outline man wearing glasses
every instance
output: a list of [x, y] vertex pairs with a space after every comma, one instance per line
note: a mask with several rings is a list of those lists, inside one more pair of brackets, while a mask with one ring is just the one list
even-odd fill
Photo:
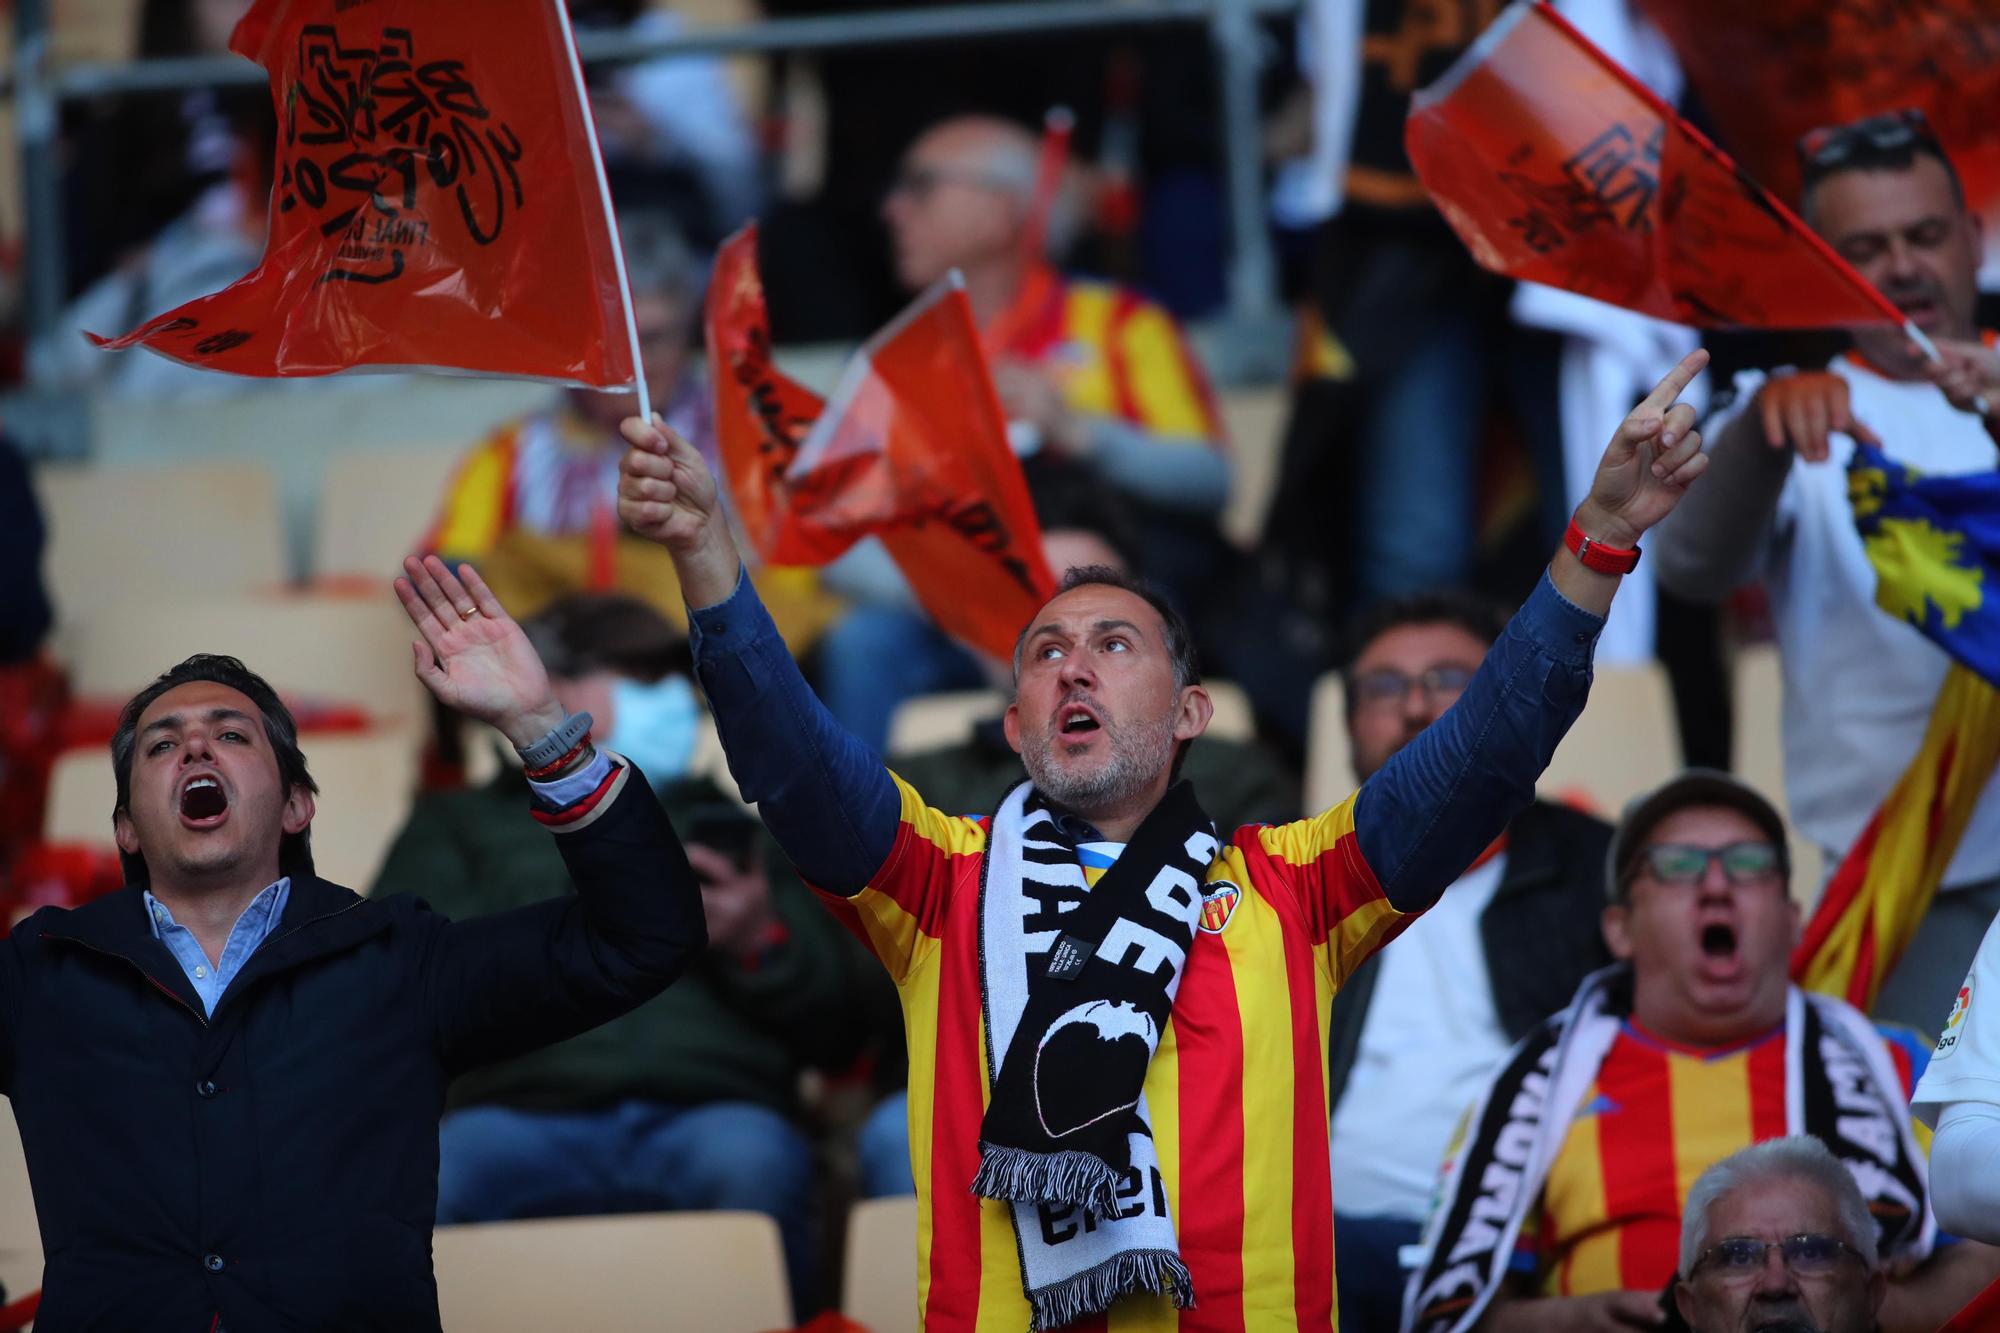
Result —
[[[1337, 1271], [1342, 1327], [1356, 1333], [1394, 1329], [1399, 1322], [1405, 1273], [1398, 1252], [1417, 1243], [1435, 1191], [1437, 1168], [1460, 1116], [1514, 1044], [1567, 1004], [1586, 975], [1611, 960], [1596, 923], [1611, 827], [1599, 818], [1539, 800], [1516, 816], [1506, 830], [1395, 943], [1357, 968], [1334, 998], [1329, 1039]], [[1397, 598], [1365, 614], [1349, 633], [1352, 657], [1344, 673], [1347, 724], [1355, 777], [1365, 782], [1455, 703], [1506, 623], [1495, 608], [1469, 595], [1446, 593]]]
[[[1947, 366], [1935, 367], [1895, 328], [1856, 330], [1853, 350], [1818, 369], [1739, 375], [1732, 398], [1704, 428], [1716, 477], [1660, 528], [1653, 547], [1661, 585], [1683, 598], [1713, 603], [1759, 578], [1766, 585], [1787, 682], [1811, 681], [1810, 688], [1787, 690], [1782, 723], [1788, 807], [1802, 834], [1826, 850], [1828, 868], [1844, 856], [1919, 749], [1949, 663], [1946, 652], [1875, 606], [1876, 578], [1854, 524], [1845, 471], [1857, 441], [1880, 445], [1891, 458], [1929, 474], [1964, 474], [1994, 467], [1996, 421], [1970, 412], [1975, 396], [2000, 409], [2000, 358], [1974, 321], [1981, 223], [1968, 209], [1957, 175], [1920, 113], [1904, 111], [1818, 131], [1803, 140], [1803, 218], [1940, 348]], [[1928, 917], [1880, 993], [1875, 1014], [1930, 1033], [1942, 1022], [1988, 921], [2000, 910], [2000, 784], [1993, 784], [1976, 807]]]
[[1692, 1333], [1739, 1333], [1765, 1329], [1777, 1333], [1871, 1333], [1887, 1292], [1868, 1206], [1850, 1174], [1819, 1139], [1799, 1136], [1771, 1140], [1739, 1151], [1705, 1170], [1689, 1192], [1681, 1238], [1680, 1276], [1674, 1299]]
[[1802, 993], [1790, 984], [1788, 960], [1800, 933], [1800, 912], [1787, 892], [1789, 875], [1783, 819], [1757, 792], [1725, 774], [1694, 769], [1628, 806], [1607, 855], [1603, 937], [1619, 963], [1588, 978], [1567, 1010], [1514, 1048], [1470, 1113], [1465, 1141], [1450, 1152], [1425, 1257], [1409, 1286], [1405, 1327], [1427, 1333], [1587, 1330], [1658, 1327], [1667, 1318], [1666, 1290], [1680, 1271], [1684, 1198], [1702, 1170], [1762, 1140], [1802, 1134], [1821, 1139], [1853, 1176], [1875, 1221], [1874, 1244], [1894, 1272], [1880, 1315], [1883, 1333], [1932, 1333], [1991, 1279], [2000, 1253], [1972, 1242], [1938, 1247], [1925, 1163], [1906, 1105], [1921, 1047], [1882, 1030], [1839, 1000]]

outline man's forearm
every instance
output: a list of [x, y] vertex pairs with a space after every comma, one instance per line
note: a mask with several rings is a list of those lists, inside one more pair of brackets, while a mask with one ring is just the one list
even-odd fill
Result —
[[1794, 457], [1789, 449], [1773, 449], [1762, 437], [1756, 417], [1747, 409], [1724, 426], [1711, 449], [1708, 472], [1666, 520], [1654, 531], [1648, 552], [1660, 583], [1678, 597], [1697, 602], [1718, 602], [1753, 576]]
[[1189, 438], [1160, 439], [1129, 422], [1112, 418], [1092, 418], [1084, 424], [1091, 440], [1090, 462], [1107, 481], [1140, 500], [1189, 514], [1212, 515], [1220, 512], [1228, 499], [1229, 471], [1227, 461], [1209, 441]]
[[1880, 1315], [1880, 1333], [1933, 1333], [1979, 1295], [2000, 1273], [2000, 1249], [1965, 1240], [1942, 1248], [1908, 1277], [1890, 1282]]

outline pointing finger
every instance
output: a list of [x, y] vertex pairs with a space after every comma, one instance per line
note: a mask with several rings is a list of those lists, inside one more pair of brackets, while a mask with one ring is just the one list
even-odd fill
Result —
[[1654, 412], [1663, 413], [1709, 362], [1709, 355], [1705, 349], [1697, 348], [1681, 360], [1640, 404], [1635, 413], [1649, 409]]

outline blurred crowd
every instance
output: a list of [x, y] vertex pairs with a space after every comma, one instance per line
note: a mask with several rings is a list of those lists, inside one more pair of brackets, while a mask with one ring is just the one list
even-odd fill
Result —
[[[1934, 1330], [2000, 1270], [2000, 1252], [1953, 1236], [1908, 1104], [2000, 899], [2000, 788], [1978, 803], [1927, 919], [1868, 1016], [1788, 987], [1791, 948], [1821, 887], [1790, 861], [1796, 844], [1839, 864], [1923, 742], [1949, 659], [1878, 609], [1841, 467], [1859, 438], [1928, 473], [1992, 469], [1991, 424], [1954, 406], [1898, 336], [1704, 334], [1483, 272], [1430, 204], [1401, 147], [1410, 94], [1448, 68], [1498, 10], [1497, 0], [1314, 0], [1262, 29], [1270, 222], [1297, 331], [1285, 417], [1274, 440], [1232, 440], [1190, 326], [1222, 311], [1228, 253], [1211, 56], [1192, 27], [775, 57], [753, 80], [707, 56], [590, 70], [652, 404], [720, 472], [713, 403], [699, 351], [707, 259], [738, 224], [759, 218], [773, 327], [784, 342], [858, 341], [951, 269], [961, 273], [1054, 571], [1098, 565], [1144, 574], [1188, 612], [1206, 673], [1242, 686], [1250, 725], [1193, 745], [1184, 769], [1220, 827], [1299, 818], [1314, 683], [1336, 672], [1355, 778], [1363, 782], [1454, 703], [1545, 563], [1618, 420], [1701, 336], [1716, 355], [1702, 408], [1712, 474], [1652, 539], [1598, 647], [1599, 662], [1664, 662], [1688, 774], [1619, 812], [1537, 800], [1419, 922], [1345, 981], [1326, 1020], [1341, 1321], [1349, 1329], [1744, 1328], [1731, 1301], [1808, 1310], [1796, 1327]], [[614, 517], [628, 396], [568, 389], [484, 439], [467, 440], [420, 548], [474, 565], [528, 632], [566, 705], [651, 778], [700, 878], [711, 950], [661, 997], [587, 1035], [459, 1079], [441, 1129], [440, 1223], [667, 1209], [752, 1209], [778, 1221], [799, 1319], [827, 1303], [835, 1201], [912, 1190], [896, 991], [811, 894], [764, 827], [695, 763], [706, 716], [672, 564]], [[62, 132], [68, 311], [31, 368], [39, 385], [92, 395], [227, 396], [243, 382], [83, 344], [233, 281], [260, 257], [274, 125], [259, 87], [111, 97], [70, 107]], [[1022, 771], [1000, 725], [1009, 671], [939, 632], [886, 551], [868, 541], [818, 571], [746, 562], [783, 635], [832, 713], [940, 810], [988, 813]], [[1887, 117], [1808, 156], [1802, 216], [1929, 335], [2000, 384], [1979, 275], [1981, 237], [1950, 164], [1919, 119]], [[0, 439], [0, 869], [12, 909], [99, 892], [105, 876], [36, 846], [51, 744], [70, 701], [47, 636], [62, 615], [37, 576], [46, 538], [23, 457]], [[451, 918], [498, 912], [566, 889], [562, 859], [518, 810], [528, 788], [509, 748], [439, 712], [415, 807], [368, 893], [414, 893]], [[1782, 661], [1784, 790], [1760, 792], [1732, 776], [1729, 652], [1766, 640]], [[1699, 120], [1665, 42], [1622, 0], [1562, 6], [1604, 47]], [[142, 57], [221, 53], [243, 0], [142, 0], [135, 50]], [[891, 719], [913, 698], [987, 691], [964, 740], [895, 753]], [[1223, 535], [1237, 450], [1271, 451], [1278, 478], [1254, 543]], [[1060, 104], [1077, 115], [1066, 184], [1046, 210], [1036, 199], [1043, 113]], [[686, 20], [635, 0], [574, 0], [577, 26], [670, 35]], [[1524, 1071], [1546, 1054], [1571, 1102], [1512, 1123]], [[1535, 1139], [1538, 1171], [1496, 1200], [1479, 1193], [1514, 1132]], [[1881, 1160], [1872, 1193], [1822, 1143], [1866, 1136]], [[1743, 1241], [1742, 1210], [1792, 1206], [1770, 1247]], [[1868, 1128], [1804, 1105], [1843, 1078]], [[823, 0], [768, 0], [767, 15], [838, 12]], [[1479, 1258], [1469, 1297], [1440, 1256]]]

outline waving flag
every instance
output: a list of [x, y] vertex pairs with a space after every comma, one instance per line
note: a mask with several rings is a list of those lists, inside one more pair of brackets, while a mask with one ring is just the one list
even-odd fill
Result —
[[1807, 131], [1901, 108], [1922, 109], [1961, 175], [1971, 207], [1982, 214], [2000, 203], [2000, 121], [1992, 113], [2000, 101], [2000, 5], [1991, 0], [1900, 0], [1892, 4], [1836, 4], [1820, 0], [1640, 0], [1640, 7], [1667, 37], [1723, 141], [1756, 175], [1785, 200], [1797, 200], [1801, 178], [1795, 143]]
[[1903, 322], [1899, 311], [1703, 136], [1542, 2], [1508, 9], [1439, 81], [1416, 94], [1406, 126], [1406, 146], [1414, 167], [1446, 219], [1482, 265], [1497, 272], [1578, 293], [1670, 321], [1714, 326], [1811, 327]]
[[91, 338], [108, 349], [139, 346], [194, 366], [253, 377], [317, 376], [353, 369], [444, 369], [608, 387], [633, 384], [637, 357], [625, 302], [622, 264], [562, 0], [484, 0], [463, 6], [403, 0], [257, 0], [232, 34], [231, 49], [267, 68], [276, 105], [279, 140], [266, 253], [256, 270], [222, 291], [190, 302], [116, 339]]
[[1805, 987], [1838, 995], [1866, 1011], [1915, 934], [1980, 798], [2000, 761], [2000, 472], [1924, 478], [1872, 447], [1858, 444], [1849, 473], [1850, 497], [1867, 552], [1878, 578], [1877, 605], [1930, 637], [1953, 657], [1920, 750], [1834, 874], [1793, 957], [1793, 974]]
[[1009, 658], [1019, 632], [1053, 589], [1025, 480], [1011, 450], [966, 297], [953, 282], [937, 285], [864, 346], [848, 364], [829, 403], [782, 375], [774, 366], [753, 225], [731, 237], [717, 256], [708, 299], [707, 338], [717, 398], [717, 430], [732, 496], [751, 540], [768, 562], [822, 565], [865, 536], [879, 535], [929, 613], [945, 631], [991, 656]]

